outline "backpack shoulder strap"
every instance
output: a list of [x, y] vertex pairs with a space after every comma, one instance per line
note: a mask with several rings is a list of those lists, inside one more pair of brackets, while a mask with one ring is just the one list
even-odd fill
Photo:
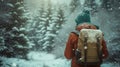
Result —
[[79, 36], [79, 31], [75, 30], [72, 32], [70, 33], [72, 33], [78, 36]]

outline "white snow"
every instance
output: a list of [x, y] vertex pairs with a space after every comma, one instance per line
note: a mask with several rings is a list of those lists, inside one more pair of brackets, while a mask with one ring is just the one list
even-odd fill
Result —
[[45, 52], [30, 52], [28, 55], [29, 61], [21, 59], [13, 58], [9, 58], [1, 57], [0, 59], [4, 60], [3, 65], [2, 67], [9, 67], [7, 66], [14, 67], [70, 67], [70, 61], [67, 60], [62, 58], [58, 58], [56, 59], [55, 55], [49, 54]]
[[18, 10], [24, 10], [24, 7], [19, 7]]
[[[55, 55], [44, 52], [30, 52], [28, 55], [28, 59], [30, 60], [26, 60], [14, 58], [10, 58], [0, 57], [0, 59], [4, 61], [2, 67], [71, 67], [71, 63], [70, 65], [71, 61], [72, 60], [67, 60], [64, 58], [56, 58], [56, 56]], [[115, 67], [113, 66], [119, 67], [119, 64], [113, 63], [105, 63], [100, 66], [102, 67]]]
[[16, 27], [11, 28], [16, 31], [18, 31], [20, 30]]
[[20, 2], [17, 2], [16, 5], [20, 5]]
[[20, 28], [20, 31], [25, 31], [27, 29], [23, 28]]
[[13, 4], [9, 3], [7, 3], [7, 5], [13, 8], [15, 6]]

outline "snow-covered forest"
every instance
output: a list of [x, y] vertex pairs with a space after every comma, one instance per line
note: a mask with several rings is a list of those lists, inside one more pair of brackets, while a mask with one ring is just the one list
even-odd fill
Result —
[[100, 27], [100, 28], [104, 33], [104, 37], [107, 43], [107, 45], [109, 53], [109, 58], [105, 59], [101, 67], [120, 67], [120, 39], [120, 18], [119, 20], [120, 14], [120, 0], [54, 0], [34, 0], [36, 1], [30, 0], [0, 0], [0, 67], [70, 67], [70, 64], [71, 60], [67, 60], [64, 56], [64, 50], [66, 45], [65, 45], [68, 38], [70, 32], [74, 31], [75, 27], [75, 18], [81, 13], [83, 9], [87, 9], [90, 10], [91, 18], [92, 23]]

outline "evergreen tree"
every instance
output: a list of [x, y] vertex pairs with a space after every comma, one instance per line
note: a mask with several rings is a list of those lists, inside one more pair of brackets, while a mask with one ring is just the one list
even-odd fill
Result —
[[56, 24], [57, 29], [60, 29], [64, 23], [65, 21], [65, 17], [63, 9], [60, 7], [59, 6], [57, 17], [58, 18], [57, 21], [57, 26]]
[[[49, 51], [53, 50], [55, 46], [54, 41], [56, 40], [54, 40], [56, 36], [58, 33], [59, 29], [61, 29], [63, 24], [64, 24], [65, 20], [65, 17], [63, 9], [60, 7], [59, 6], [58, 10], [54, 10], [53, 12], [53, 8], [54, 9], [50, 2], [49, 1], [48, 6], [49, 6], [47, 10], [47, 21], [46, 21], [48, 24], [47, 31], [45, 35], [45, 39], [44, 37], [45, 42], [44, 45], [43, 43], [45, 50]], [[49, 22], [48, 23], [48, 21], [49, 21]]]
[[48, 0], [48, 2], [46, 12], [46, 19], [45, 26], [46, 30], [45, 37], [43, 40], [44, 40], [43, 49], [43, 50], [47, 51], [51, 51], [53, 48], [53, 44], [54, 36], [52, 32], [50, 31], [52, 31], [52, 27], [53, 23], [54, 23], [52, 18], [53, 16], [53, 7], [51, 1], [52, 0]]
[[[8, 0], [4, 0], [2, 1], [6, 3], [4, 4], [11, 6], [7, 8], [11, 8], [10, 9], [8, 12], [8, 14], [5, 10], [6, 13], [2, 16], [4, 17], [4, 16], [8, 16], [6, 17], [5, 17], [5, 21], [4, 19], [0, 19], [2, 21], [1, 25], [1, 29], [3, 30], [0, 30], [1, 32], [5, 32], [1, 34], [1, 40], [3, 43], [4, 41], [3, 46], [6, 48], [4, 49], [1, 47], [0, 49], [3, 49], [3, 50], [0, 51], [0, 55], [3, 55], [9, 57], [15, 57], [22, 58], [26, 58], [26, 55], [28, 51], [29, 47], [28, 43], [28, 39], [25, 34], [26, 34], [24, 27], [23, 29], [23, 24], [25, 23], [27, 19], [23, 16], [24, 10], [23, 4], [23, 0], [12, 0], [6, 1]], [[9, 15], [10, 18], [7, 18]], [[6, 21], [7, 20], [9, 21]]]
[[40, 19], [39, 22], [41, 24], [36, 24], [39, 26], [36, 26], [36, 31], [40, 31], [38, 32], [36, 32], [36, 37], [39, 39], [34, 38], [36, 39], [36, 43], [35, 44], [37, 45], [35, 45], [38, 50], [50, 52], [52, 49], [53, 51], [54, 45], [55, 47], [54, 40], [55, 36], [56, 36], [58, 31], [61, 27], [64, 22], [64, 18], [65, 19], [63, 10], [59, 8], [58, 13], [56, 13], [56, 10], [53, 11], [54, 8], [53, 7], [50, 0], [47, 1], [50, 1], [46, 3], [49, 3], [45, 6], [47, 6], [46, 9], [43, 9], [43, 7], [38, 11], [40, 12], [39, 16], [40, 14], [39, 19]]
[[96, 0], [85, 0], [84, 7], [87, 7], [91, 9], [92, 13], [93, 13], [97, 12], [98, 4], [97, 5]]
[[34, 30], [35, 30], [34, 39], [31, 39], [34, 41], [35, 45], [34, 47], [36, 47], [33, 49], [39, 50], [43, 50], [43, 45], [45, 41], [44, 39], [46, 31], [47, 31], [46, 24], [46, 19], [47, 21], [46, 16], [46, 12], [43, 10], [45, 10], [44, 7], [44, 6], [40, 8], [39, 13], [39, 15], [35, 18], [37, 18], [36, 23], [34, 21], [35, 25]]
[[108, 10], [109, 11], [113, 10], [112, 6], [113, 0], [103, 0], [102, 2], [102, 6], [103, 8]]
[[43, 48], [44, 46], [43, 45], [45, 42], [44, 37], [45, 39], [45, 34], [47, 30], [48, 25], [47, 27], [48, 24], [46, 24], [46, 21], [48, 21], [47, 18], [47, 11], [45, 9], [45, 5], [46, 7], [45, 1], [41, 1], [39, 10], [37, 10], [37, 16], [36, 14], [33, 18], [32, 16], [32, 20], [30, 19], [29, 19], [27, 24], [29, 24], [27, 26], [29, 31], [28, 32], [28, 36], [30, 40], [34, 45], [35, 46], [31, 49], [33, 50], [38, 51], [41, 50], [39, 51], [45, 50]]
[[103, 0], [102, 3], [102, 5], [101, 5], [103, 9], [105, 9], [110, 12], [112, 11], [116, 11], [119, 12], [120, 8], [120, 1], [118, 0]]
[[[34, 44], [34, 47], [32, 49], [37, 51], [41, 50], [39, 51], [45, 51], [49, 52], [53, 49], [55, 45], [54, 43], [54, 39], [57, 34], [59, 29], [61, 29], [61, 28], [65, 21], [65, 18], [63, 9], [61, 8], [58, 9], [58, 13], [55, 9], [53, 12], [53, 8], [54, 9], [52, 4], [50, 0], [48, 0], [47, 5], [46, 2], [42, 1], [40, 4], [41, 5], [39, 11], [38, 9], [37, 15], [36, 15], [32, 17], [31, 15], [31, 18], [28, 18], [26, 25], [26, 26], [28, 33], [27, 35], [32, 43]], [[28, 15], [30, 17], [28, 12], [27, 11]]]
[[[101, 6], [109, 15], [110, 13], [110, 18], [112, 18], [108, 20], [110, 21], [112, 22], [110, 22], [112, 27], [110, 27], [111, 29], [111, 33], [112, 31], [111, 35], [112, 34], [110, 39], [108, 43], [110, 44], [108, 49], [110, 50], [108, 51], [112, 53], [109, 53], [109, 56], [108, 61], [111, 62], [119, 63], [120, 58], [119, 60], [120, 56], [119, 57], [120, 52], [119, 48], [120, 48], [119, 44], [120, 42], [119, 41], [120, 37], [119, 36], [120, 32], [119, 31], [120, 29], [119, 28], [120, 24], [119, 23], [120, 19], [117, 17], [120, 17], [120, 15], [118, 15], [120, 12], [120, 8], [119, 10], [120, 5], [120, 1], [118, 0], [102, 0], [102, 5]], [[113, 23], [115, 24], [112, 24]]]
[[73, 12], [75, 11], [77, 7], [81, 6], [80, 1], [81, 0], [71, 0], [70, 5], [70, 11]]

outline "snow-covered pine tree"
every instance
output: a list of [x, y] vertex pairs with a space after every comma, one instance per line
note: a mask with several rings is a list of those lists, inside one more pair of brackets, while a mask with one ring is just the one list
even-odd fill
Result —
[[46, 19], [45, 26], [46, 32], [44, 36], [45, 36], [43, 40], [44, 41], [43, 48], [42, 49], [49, 52], [53, 49], [54, 45], [53, 44], [54, 40], [53, 42], [54, 38], [54, 36], [55, 36], [53, 32], [52, 34], [52, 30], [54, 29], [52, 29], [54, 25], [54, 22], [52, 18], [53, 16], [53, 6], [51, 2], [51, 0], [48, 0], [47, 4], [45, 5], [47, 5], [46, 10]]
[[94, 14], [96, 11], [97, 13], [98, 5], [96, 1], [97, 0], [85, 0], [84, 7], [89, 7], [87, 8], [91, 9], [91, 13]]
[[2, 11], [6, 12], [11, 10], [14, 6], [10, 3], [12, 0], [0, 0], [0, 11]]
[[[8, 20], [12, 18], [11, 17], [7, 12], [9, 11], [5, 8], [11, 8], [14, 6], [11, 7], [11, 5], [7, 5], [9, 3], [10, 4], [9, 1], [5, 0], [7, 1], [0, 0], [0, 54], [1, 56], [4, 51], [4, 50], [8, 49], [7, 48], [4, 41], [4, 34], [6, 33], [5, 30], [8, 24], [9, 25], [10, 24], [10, 20]], [[3, 7], [4, 7], [4, 8], [3, 9]], [[4, 53], [4, 55], [5, 55], [5, 54]]]
[[[0, 51], [0, 55], [6, 56], [9, 57], [15, 57], [22, 58], [26, 58], [26, 55], [29, 47], [28, 42], [28, 40], [26, 36], [25, 35], [25, 29], [23, 28], [21, 28], [24, 23], [25, 23], [26, 19], [23, 15], [24, 11], [23, 2], [23, 0], [11, 0], [13, 1], [2, 0], [5, 1], [5, 5], [6, 3], [9, 7], [11, 9], [7, 12], [5, 10], [3, 12], [6, 12], [6, 13], [4, 13], [3, 18], [5, 17], [4, 16], [8, 16], [11, 18], [6, 17], [5, 20], [9, 20], [8, 21], [4, 21], [4, 19], [2, 19], [0, 19], [2, 21], [3, 25], [1, 25], [1, 29], [4, 29], [0, 31], [4, 31], [4, 34], [2, 34], [2, 38], [4, 39], [3, 42], [4, 40], [4, 45], [5, 49]], [[1, 46], [0, 50], [2, 48]]]
[[29, 31], [32, 29], [33, 29], [33, 24], [34, 20], [33, 17], [34, 17], [28, 9], [25, 9], [24, 16], [25, 17], [27, 18], [26, 22], [24, 26], [28, 32]]
[[81, 6], [80, 0], [71, 0], [70, 4], [68, 5], [70, 5], [70, 9], [71, 13], [75, 11], [77, 7]]
[[65, 22], [65, 17], [64, 10], [60, 7], [59, 6], [57, 13], [57, 18], [58, 18], [56, 22], [57, 23], [56, 26], [57, 30], [61, 29], [62, 27]]
[[42, 51], [43, 49], [43, 44], [45, 43], [44, 36], [45, 38], [45, 34], [47, 30], [46, 26], [46, 22], [47, 18], [46, 20], [46, 14], [47, 14], [45, 10], [45, 3], [43, 0], [39, 10], [38, 11], [38, 16], [35, 17], [36, 21], [35, 23], [34, 21], [35, 25], [34, 28], [35, 32], [32, 39], [30, 40], [33, 40], [34, 44], [35, 44], [34, 49], [34, 50], [38, 50], [37, 51], [39, 50]]
[[[120, 48], [119, 50], [120, 46], [119, 43], [120, 45], [120, 40], [119, 42], [120, 38], [119, 35], [120, 37], [120, 29], [116, 27], [119, 27], [120, 25], [120, 24], [116, 24], [118, 25], [113, 26], [112, 32], [113, 31], [112, 33], [113, 33], [112, 37], [109, 42], [110, 44], [109, 48], [110, 46], [109, 50], [110, 48], [109, 53], [110, 51], [108, 61], [111, 62], [116, 63], [120, 63], [119, 59], [120, 61], [120, 55], [119, 57], [120, 53]], [[113, 29], [114, 29], [115, 30], [113, 30]]]
[[112, 31], [112, 35], [110, 41], [109, 42], [110, 46], [109, 50], [110, 48], [109, 53], [110, 51], [108, 61], [115, 63], [120, 63], [120, 59], [118, 58], [120, 58], [119, 53], [120, 55], [120, 48], [119, 50], [120, 46], [119, 44], [120, 44], [119, 38], [120, 39], [119, 35], [120, 37], [119, 33], [120, 35], [120, 28], [119, 30], [120, 24], [119, 23], [120, 19], [117, 17], [120, 17], [119, 12], [120, 14], [120, 1], [118, 0], [107, 0], [107, 2], [102, 1], [104, 2], [102, 2], [102, 6], [109, 14], [110, 12], [111, 20], [110, 18], [111, 22], [110, 23], [112, 24], [111, 31]]
[[[57, 34], [59, 29], [61, 29], [61, 27], [65, 21], [65, 17], [64, 12], [62, 8], [59, 8], [58, 11], [53, 7], [53, 5], [50, 0], [47, 1], [49, 2], [41, 1], [40, 5], [41, 5], [39, 10], [38, 10], [36, 15], [31, 18], [33, 18], [32, 20], [30, 19], [29, 18], [27, 22], [29, 23], [26, 24], [28, 32], [28, 36], [31, 42], [34, 43], [34, 47], [33, 50], [40, 51], [38, 50], [42, 51], [46, 51], [50, 52], [54, 47], [55, 46], [54, 41], [54, 39]], [[54, 12], [53, 10], [54, 8]]]
[[106, 9], [108, 11], [112, 11], [113, 10], [113, 6], [114, 0], [102, 0], [102, 5], [103, 9]]

